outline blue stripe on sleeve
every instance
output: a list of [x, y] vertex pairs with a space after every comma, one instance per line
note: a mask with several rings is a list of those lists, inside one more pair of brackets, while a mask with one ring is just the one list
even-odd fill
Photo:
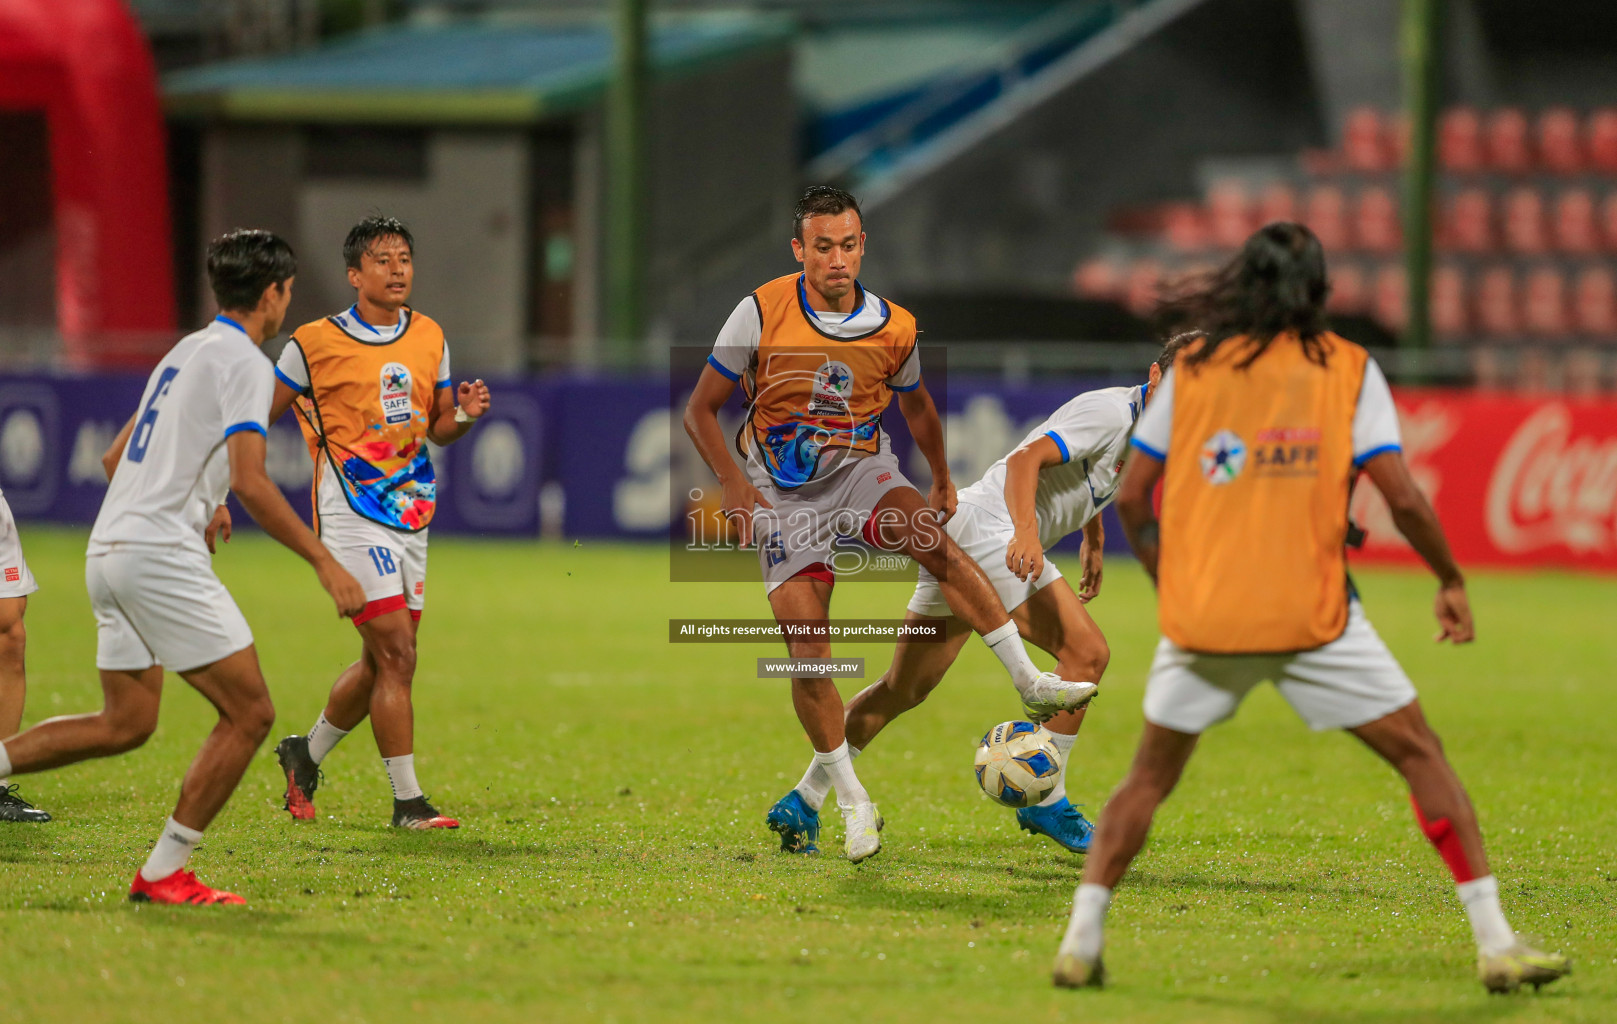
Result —
[[253, 431], [267, 437], [267, 431], [265, 427], [257, 422], [249, 421], [243, 421], [225, 428], [224, 436], [227, 438], [236, 433], [244, 431]]
[[1055, 431], [1046, 431], [1045, 436], [1053, 440], [1060, 451], [1063, 463], [1070, 461], [1070, 453], [1062, 438]]
[[1386, 444], [1374, 448], [1362, 454], [1356, 456], [1354, 460], [1354, 466], [1362, 466], [1371, 459], [1380, 454], [1391, 451], [1402, 451], [1401, 444]]
[[909, 392], [914, 390], [920, 386], [921, 380], [918, 379], [915, 383], [905, 386], [894, 384], [889, 381], [888, 384], [891, 390], [901, 392]]
[[283, 383], [287, 386], [300, 394], [307, 394], [309, 390], [288, 377], [278, 366], [274, 368], [275, 376]]
[[1166, 462], [1166, 453], [1158, 450], [1136, 437], [1130, 439], [1131, 445], [1145, 454], [1159, 461]]
[[446, 378], [435, 383], [434, 388], [439, 389], [452, 386], [452, 379]]
[[732, 372], [718, 361], [715, 356], [710, 354], [707, 359], [708, 364], [710, 365], [722, 375], [732, 381], [739, 381], [741, 376], [739, 373]]

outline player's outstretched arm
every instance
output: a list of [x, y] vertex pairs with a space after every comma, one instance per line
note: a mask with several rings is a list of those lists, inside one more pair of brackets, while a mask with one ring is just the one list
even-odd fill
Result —
[[463, 382], [453, 391], [447, 386], [436, 389], [433, 416], [428, 428], [428, 436], [436, 445], [445, 446], [461, 439], [491, 406], [490, 391], [482, 379], [471, 382]]
[[1039, 474], [1042, 469], [1061, 464], [1063, 460], [1060, 448], [1048, 435], [1043, 435], [1013, 452], [1007, 457], [1004, 489], [1006, 505], [1013, 525], [1013, 538], [1007, 549], [1006, 558], [1007, 568], [1021, 580], [1038, 579], [1042, 572], [1044, 560], [1039, 534], [1036, 511], [1036, 498]]
[[265, 471], [265, 437], [253, 430], [241, 430], [229, 436], [227, 443], [231, 467], [231, 489], [251, 516], [270, 536], [308, 561], [315, 570], [322, 586], [334, 600], [339, 616], [351, 617], [364, 609], [365, 597], [362, 587], [333, 557], [313, 533], [299, 518]]
[[1152, 496], [1157, 483], [1164, 475], [1165, 463], [1136, 448], [1129, 458], [1116, 501], [1116, 506], [1128, 541], [1153, 582], [1158, 578], [1159, 524], [1153, 507]]
[[1436, 639], [1464, 643], [1474, 639], [1474, 627], [1462, 576], [1434, 510], [1411, 476], [1403, 452], [1394, 450], [1376, 455], [1365, 463], [1364, 470], [1388, 504], [1395, 526], [1438, 577], [1439, 589], [1435, 604], [1435, 614], [1441, 627]]
[[102, 458], [102, 462], [107, 478], [110, 482], [126, 448], [134, 427], [138, 413], [132, 414], [130, 418], [119, 432]]
[[736, 527], [741, 548], [749, 546], [752, 540], [752, 510], [756, 507], [772, 508], [770, 504], [730, 457], [718, 419], [718, 412], [734, 392], [736, 383], [710, 366], [705, 366], [688, 402], [683, 418], [684, 426], [698, 452], [721, 484], [721, 511]]
[[929, 507], [940, 513], [940, 520], [945, 522], [952, 517], [957, 507], [956, 490], [949, 472], [942, 424], [934, 402], [923, 381], [912, 389], [897, 392], [899, 409], [906, 421], [915, 444], [929, 464], [932, 480], [928, 502]]
[[1104, 527], [1098, 512], [1083, 528], [1083, 541], [1080, 554], [1082, 573], [1078, 595], [1081, 602], [1087, 603], [1097, 597], [1100, 589], [1103, 573]]

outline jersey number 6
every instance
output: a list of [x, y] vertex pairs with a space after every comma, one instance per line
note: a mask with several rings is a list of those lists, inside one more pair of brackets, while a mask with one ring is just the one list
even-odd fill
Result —
[[178, 372], [178, 368], [171, 367], [164, 370], [160, 376], [150, 398], [135, 427], [128, 445], [128, 459], [137, 464], [143, 461], [160, 411], [159, 406], [169, 390], [173, 380]]

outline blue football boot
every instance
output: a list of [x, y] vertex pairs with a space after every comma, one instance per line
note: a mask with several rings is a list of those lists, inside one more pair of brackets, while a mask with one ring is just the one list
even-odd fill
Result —
[[817, 844], [820, 828], [820, 820], [818, 812], [808, 806], [795, 788], [774, 804], [766, 816], [766, 822], [769, 829], [781, 836], [781, 852], [801, 854], [814, 854], [818, 852]]
[[1095, 825], [1064, 797], [1057, 804], [1046, 806], [1036, 806], [1016, 809], [1016, 815], [1020, 829], [1048, 836], [1068, 851], [1076, 853], [1088, 853]]

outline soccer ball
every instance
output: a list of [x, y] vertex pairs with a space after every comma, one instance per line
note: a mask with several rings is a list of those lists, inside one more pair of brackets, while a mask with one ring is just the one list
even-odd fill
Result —
[[1049, 732], [1039, 725], [1024, 721], [1008, 721], [995, 726], [980, 740], [975, 759], [976, 778], [986, 795], [1003, 805], [1018, 808], [1032, 806], [1043, 800], [1056, 786], [1061, 768], [1061, 758]]

